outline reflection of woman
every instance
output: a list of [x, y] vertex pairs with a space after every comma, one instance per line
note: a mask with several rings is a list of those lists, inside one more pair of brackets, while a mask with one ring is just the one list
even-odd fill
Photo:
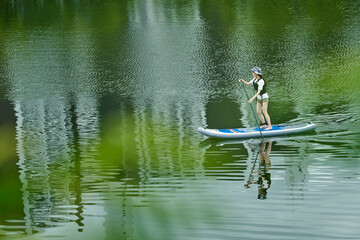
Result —
[[[270, 154], [272, 145], [272, 141], [269, 141], [268, 147], [267, 147], [266, 151], [265, 151], [266, 143], [262, 141], [259, 154], [260, 163], [261, 165], [265, 165], [266, 167], [270, 167], [271, 165], [270, 158]], [[265, 155], [264, 153], [265, 152]]]
[[[245, 185], [244, 186], [249, 189], [251, 184], [257, 184], [258, 186], [258, 199], [266, 199], [267, 197], [267, 191], [270, 187], [271, 183], [271, 174], [267, 171], [271, 165], [270, 158], [270, 154], [272, 145], [272, 141], [269, 141], [267, 149], [266, 147], [266, 143], [264, 142], [261, 143], [259, 151], [259, 159], [260, 161], [258, 170], [257, 181], [255, 180], [251, 180], [251, 174], [250, 175], [249, 179]], [[252, 168], [251, 173], [255, 173], [257, 171]], [[254, 167], [255, 167], [255, 162], [254, 164], [253, 168]]]
[[[257, 99], [257, 113], [261, 121], [261, 129], [266, 128], [265, 130], [270, 130], [272, 129], [271, 120], [269, 115], [267, 111], [268, 108], [269, 96], [266, 90], [267, 84], [267, 83], [266, 79], [262, 76], [261, 70], [259, 67], [255, 67], [250, 71], [252, 71], [253, 79], [249, 82], [244, 81], [246, 80], [241, 79], [238, 81], [244, 83], [247, 85], [253, 85], [256, 91], [256, 94], [247, 102], [251, 103], [256, 97]], [[269, 125], [266, 125], [266, 121], [267, 123]]]
[[[259, 168], [258, 183], [259, 190], [258, 188], [258, 199], [266, 199], [267, 197], [267, 191], [270, 187], [271, 183], [271, 175], [267, 170], [271, 165], [270, 158], [270, 154], [272, 145], [272, 141], [269, 141], [268, 148], [267, 146], [266, 152], [265, 150], [266, 144], [265, 142], [262, 142], [260, 149], [259, 156], [260, 164]], [[265, 154], [264, 155], [264, 150], [265, 152]]]

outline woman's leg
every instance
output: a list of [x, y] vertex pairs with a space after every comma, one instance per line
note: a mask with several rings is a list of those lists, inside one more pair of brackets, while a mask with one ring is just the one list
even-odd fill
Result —
[[268, 101], [263, 101], [262, 106], [262, 112], [264, 115], [267, 122], [268, 126], [265, 130], [269, 130], [273, 128], [272, 127], [270, 117], [267, 111], [268, 105]]
[[262, 103], [258, 101], [257, 102], [257, 113], [261, 121], [261, 125], [264, 125], [265, 124], [265, 120], [263, 115], [262, 112]]

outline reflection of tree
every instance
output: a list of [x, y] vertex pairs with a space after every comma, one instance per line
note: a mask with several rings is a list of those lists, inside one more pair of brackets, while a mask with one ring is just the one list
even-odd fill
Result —
[[[49, 109], [43, 101], [25, 102], [17, 101], [15, 109], [17, 118], [17, 135], [20, 173], [20, 179], [23, 185], [23, 196], [26, 225], [26, 232], [30, 234], [36, 231], [35, 227], [43, 227], [51, 225], [51, 219], [56, 217], [56, 206], [64, 204], [70, 204], [67, 200], [69, 196], [68, 188], [69, 180], [68, 172], [69, 168], [69, 150], [67, 133], [68, 129], [64, 120], [64, 106], [53, 106]], [[54, 124], [52, 127], [47, 124]], [[58, 114], [53, 114], [57, 111]]]
[[[204, 125], [203, 100], [196, 82], [189, 81], [191, 72], [187, 69], [174, 68], [172, 63], [188, 67], [185, 63], [193, 61], [190, 56], [183, 51], [186, 46], [196, 47], [193, 37], [183, 39], [164, 34], [164, 38], [146, 42], [142, 37], [136, 38], [130, 34], [125, 38], [128, 45], [135, 44], [136, 48], [116, 46], [102, 42], [103, 38], [91, 38], [92, 34], [87, 28], [69, 27], [73, 34], [65, 35], [57, 31], [53, 34], [46, 28], [33, 32], [30, 23], [36, 24], [37, 18], [26, 15], [29, 31], [22, 32], [20, 26], [11, 26], [32, 41], [17, 42], [17, 36], [7, 34], [5, 39], [0, 39], [9, 47], [0, 50], [7, 56], [5, 72], [10, 85], [9, 96], [16, 104], [19, 162], [27, 233], [31, 234], [44, 228], [67, 222], [75, 222], [78, 226], [78, 231], [84, 231], [85, 224], [92, 216], [83, 217], [91, 211], [85, 203], [95, 201], [98, 209], [103, 207], [99, 200], [105, 195], [112, 207], [107, 207], [106, 225], [109, 231], [120, 231], [114, 224], [114, 218], [119, 215], [122, 223], [131, 236], [131, 211], [133, 203], [128, 195], [134, 195], [146, 197], [159, 182], [152, 182], [156, 177], [187, 176], [186, 170], [200, 169], [196, 173], [202, 175], [202, 151], [196, 148], [197, 138], [187, 138], [199, 125]], [[116, 79], [117, 93], [133, 94], [132, 98], [122, 99], [120, 104], [111, 110], [120, 114], [120, 133], [115, 135], [114, 126], [110, 126], [110, 133], [118, 145], [113, 158], [99, 158], [100, 128], [99, 96], [95, 93], [103, 82]], [[136, 60], [145, 58], [139, 49], [152, 49], [154, 42], [160, 51], [166, 45], [171, 49], [172, 43], [165, 36], [170, 36], [179, 43], [176, 54], [167, 54], [159, 61], [153, 61], [153, 55], [144, 55], [149, 58], [139, 64]], [[39, 13], [37, 8], [30, 8], [24, 5], [24, 11]], [[180, 94], [177, 90], [185, 84], [188, 91]], [[142, 71], [130, 71], [134, 69], [143, 69], [152, 74], [144, 76]], [[178, 184], [168, 184], [171, 191], [179, 188]], [[151, 40], [156, 39], [159, 35], [150, 31]], [[105, 175], [109, 171], [116, 171], [115, 177]], [[81, 16], [75, 20], [81, 25], [84, 20]], [[117, 74], [133, 78], [118, 79]], [[154, 67], [165, 72], [153, 73]], [[131, 56], [130, 60], [123, 61], [126, 54]], [[110, 150], [112, 144], [102, 141]], [[133, 101], [130, 106], [122, 103], [126, 101]], [[149, 88], [142, 86], [150, 80]], [[96, 25], [102, 29], [110, 25]], [[121, 206], [117, 207], [116, 201], [122, 202]], [[101, 189], [94, 193], [93, 187]], [[168, 61], [167, 57], [172, 57], [173, 61]], [[169, 66], [174, 70], [169, 74]], [[116, 20], [114, 14], [108, 14]], [[162, 194], [161, 190], [154, 194]], [[70, 14], [64, 21], [69, 20]], [[48, 21], [49, 25], [56, 24]], [[162, 78], [167, 74], [167, 79]]]
[[[26, 231], [29, 235], [39, 230], [39, 228], [52, 226], [62, 222], [68, 222], [67, 215], [66, 206], [70, 209], [72, 204], [76, 204], [77, 214], [76, 212], [77, 219], [75, 221], [81, 229], [82, 223], [82, 210], [80, 189], [81, 181], [86, 183], [89, 176], [84, 170], [79, 170], [79, 159], [75, 157], [79, 155], [82, 160], [82, 164], [87, 165], [91, 155], [96, 154], [97, 142], [97, 136], [93, 134], [93, 128], [98, 129], [97, 116], [93, 116], [93, 111], [89, 111], [91, 107], [88, 99], [86, 104], [79, 103], [76, 107], [76, 121], [72, 122], [70, 109], [63, 102], [59, 101], [52, 102], [36, 101], [25, 102], [21, 101], [16, 101], [17, 133], [20, 173], [20, 179], [23, 185], [23, 197], [26, 225]], [[73, 127], [74, 122], [76, 124], [76, 132], [78, 139], [75, 143]], [[75, 202], [72, 201], [73, 191], [73, 180], [75, 183]], [[75, 168], [74, 170], [72, 160], [75, 160]], [[94, 181], [94, 177], [91, 177], [91, 181]], [[73, 171], [76, 175], [71, 175]]]
[[[183, 111], [186, 101], [177, 101], [175, 111], [170, 100], [166, 106], [163, 101], [146, 103], [157, 110], [150, 111], [142, 102], [140, 96], [136, 101], [137, 105], [134, 111], [126, 104], [118, 101], [121, 111], [105, 120], [101, 147], [102, 161], [113, 168], [118, 170], [114, 177], [108, 184], [108, 189], [105, 195], [108, 201], [104, 209], [108, 213], [105, 218], [106, 234], [127, 237], [132, 236], [134, 229], [134, 216], [133, 209], [135, 204], [137, 207], [146, 206], [153, 202], [162, 201], [163, 196], [171, 196], [178, 190], [185, 187], [180, 183], [195, 172], [194, 177], [203, 177], [202, 155], [203, 151], [197, 148], [198, 138], [189, 138], [190, 131], [186, 126], [195, 126], [199, 123], [184, 124], [188, 121], [188, 112]], [[153, 212], [153, 217], [157, 218], [159, 213]], [[196, 122], [200, 120], [195, 118], [190, 120]], [[137, 216], [138, 220], [142, 221], [141, 216]]]

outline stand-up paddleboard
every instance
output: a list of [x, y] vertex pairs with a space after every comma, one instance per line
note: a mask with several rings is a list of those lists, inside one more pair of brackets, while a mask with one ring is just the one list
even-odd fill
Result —
[[250, 138], [269, 137], [301, 133], [313, 130], [316, 128], [316, 124], [309, 122], [311, 123], [306, 123], [290, 125], [278, 125], [272, 126], [272, 130], [267, 130], [261, 129], [261, 133], [258, 127], [252, 128], [243, 128], [221, 129], [208, 129], [201, 127], [197, 128], [200, 133], [213, 138]]

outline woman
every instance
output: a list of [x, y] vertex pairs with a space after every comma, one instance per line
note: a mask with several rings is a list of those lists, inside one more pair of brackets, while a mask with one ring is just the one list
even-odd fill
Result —
[[[266, 91], [267, 83], [266, 79], [262, 76], [260, 67], [255, 67], [250, 71], [252, 71], [253, 79], [249, 82], [244, 81], [246, 80], [241, 79], [238, 81], [244, 83], [247, 85], [253, 85], [256, 91], [256, 94], [247, 102], [251, 103], [256, 97], [257, 99], [257, 113], [261, 121], [261, 124], [260, 129], [271, 130], [272, 128], [270, 117], [267, 111], [268, 108], [269, 96]], [[267, 126], [266, 124], [267, 121]]]

